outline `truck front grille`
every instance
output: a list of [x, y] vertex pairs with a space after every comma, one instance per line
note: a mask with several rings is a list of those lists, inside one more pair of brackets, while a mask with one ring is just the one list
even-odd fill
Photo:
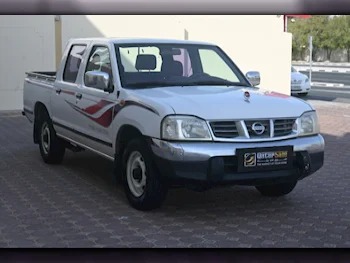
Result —
[[[250, 138], [269, 138], [270, 136], [270, 120], [248, 120], [250, 121], [245, 121], [245, 124], [247, 128]], [[264, 128], [264, 130], [262, 134], [257, 134], [259, 133], [254, 132], [253, 127], [254, 123], [256, 125], [262, 125]]]
[[234, 138], [239, 136], [239, 134], [236, 126], [236, 122], [234, 121], [220, 121], [218, 122], [210, 122], [210, 125], [215, 137], [220, 138]]
[[282, 136], [286, 136], [292, 133], [293, 129], [293, 125], [296, 119], [279, 119], [274, 121], [274, 136], [277, 137]]
[[268, 119], [250, 120], [240, 121], [214, 121], [209, 123], [213, 133], [216, 138], [233, 139], [238, 137], [245, 138], [258, 139], [275, 138], [287, 136], [293, 134], [293, 125], [297, 118], [287, 118], [285, 119], [276, 119], [272, 120]]

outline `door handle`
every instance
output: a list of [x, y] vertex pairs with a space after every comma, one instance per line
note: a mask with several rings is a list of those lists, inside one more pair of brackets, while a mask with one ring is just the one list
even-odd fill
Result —
[[77, 93], [76, 96], [76, 98], [80, 100], [82, 98], [82, 94], [81, 93]]
[[60, 94], [61, 93], [61, 89], [59, 88], [57, 89], [56, 90], [56, 94]]

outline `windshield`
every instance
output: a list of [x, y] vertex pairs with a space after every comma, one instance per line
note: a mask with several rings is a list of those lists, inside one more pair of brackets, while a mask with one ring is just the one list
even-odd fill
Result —
[[291, 67], [291, 72], [297, 72], [297, 70], [293, 67]]
[[168, 86], [192, 86], [201, 85], [240, 86], [251, 86], [243, 74], [223, 51], [219, 47], [207, 45], [183, 44], [124, 44], [122, 45], [116, 45], [116, 51], [122, 85], [124, 88], [144, 88]]

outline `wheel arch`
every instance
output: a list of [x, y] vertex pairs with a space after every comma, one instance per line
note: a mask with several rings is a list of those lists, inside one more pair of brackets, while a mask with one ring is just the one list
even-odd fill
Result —
[[47, 108], [44, 103], [43, 103], [39, 101], [35, 103], [34, 112], [34, 120], [33, 135], [33, 139], [35, 144], [38, 144], [39, 142], [39, 132], [40, 126], [39, 128], [40, 122], [44, 117], [49, 116], [49, 113]]
[[142, 137], [144, 136], [140, 130], [141, 129], [139, 129], [133, 125], [129, 124], [123, 124], [119, 129], [116, 137], [115, 144], [115, 173], [117, 181], [121, 180], [123, 169], [123, 154], [129, 141], [135, 138]]

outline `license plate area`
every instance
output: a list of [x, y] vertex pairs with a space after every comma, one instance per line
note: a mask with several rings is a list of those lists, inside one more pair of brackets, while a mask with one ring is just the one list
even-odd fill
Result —
[[294, 159], [293, 146], [285, 146], [281, 147], [270, 147], [258, 148], [238, 149], [236, 150], [237, 160], [238, 161], [237, 170], [239, 173], [248, 172], [271, 171], [276, 170], [287, 170], [292, 168]]
[[299, 85], [297, 86], [292, 86], [292, 90], [301, 90], [301, 86]]

